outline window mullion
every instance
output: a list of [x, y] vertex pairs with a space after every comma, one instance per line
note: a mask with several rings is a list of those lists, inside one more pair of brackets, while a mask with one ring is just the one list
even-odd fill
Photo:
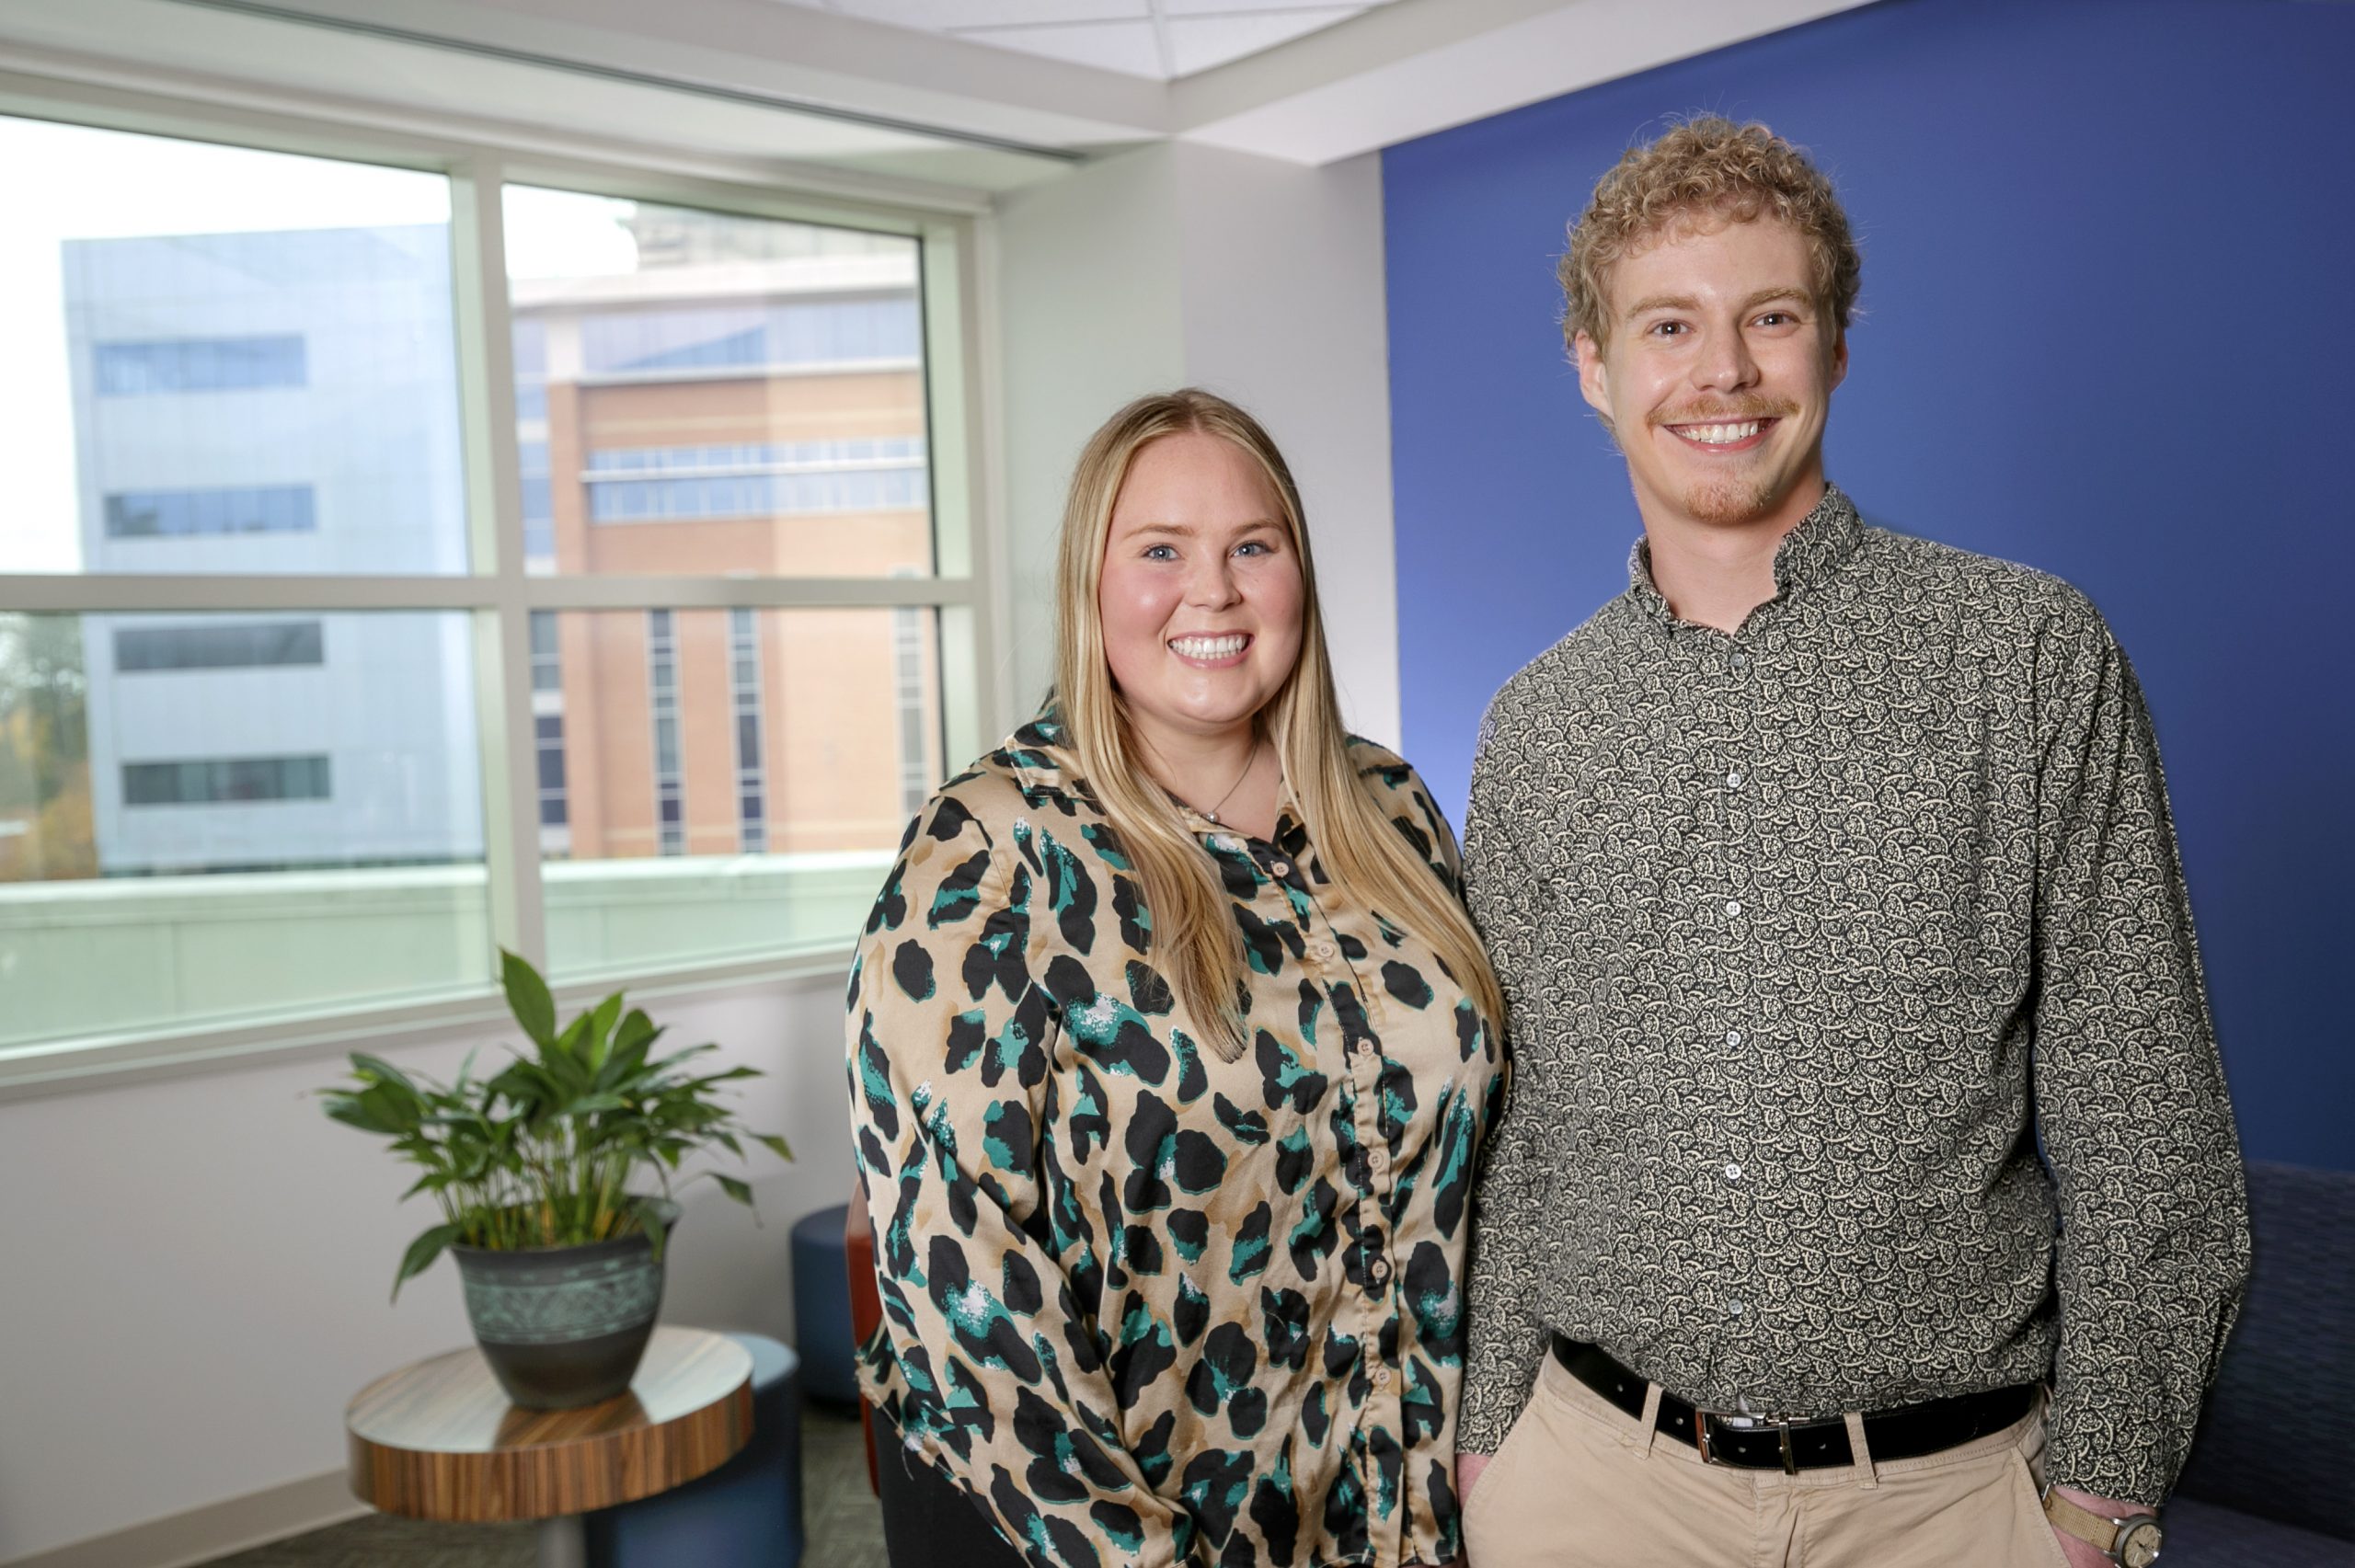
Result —
[[501, 166], [496, 157], [477, 154], [452, 168], [453, 276], [470, 561], [476, 578], [491, 584], [491, 604], [476, 612], [474, 645], [489, 925], [493, 940], [546, 968], [547, 956], [539, 839], [529, 617], [524, 565], [512, 344], [504, 236]]

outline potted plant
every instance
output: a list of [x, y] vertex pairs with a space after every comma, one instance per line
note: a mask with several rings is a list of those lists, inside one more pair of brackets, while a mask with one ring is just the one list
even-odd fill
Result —
[[[746, 1066], [698, 1076], [685, 1065], [715, 1045], [653, 1056], [661, 1030], [617, 991], [559, 1029], [549, 987], [529, 962], [502, 948], [502, 984], [511, 1011], [534, 1047], [489, 1078], [474, 1078], [472, 1053], [452, 1085], [408, 1074], [376, 1057], [352, 1054], [352, 1082], [322, 1092], [328, 1116], [392, 1140], [393, 1150], [425, 1173], [402, 1196], [432, 1194], [442, 1220], [412, 1241], [400, 1263], [392, 1292], [449, 1249], [457, 1259], [473, 1333], [502, 1386], [517, 1405], [549, 1410], [592, 1403], [626, 1390], [651, 1332], [661, 1298], [665, 1238], [678, 1215], [670, 1179], [687, 1155], [723, 1149], [741, 1160], [748, 1139], [791, 1159], [783, 1139], [743, 1129], [718, 1092], [720, 1084], [761, 1074]], [[741, 1178], [703, 1171], [732, 1199], [752, 1207], [751, 1188]], [[632, 1185], [641, 1172], [651, 1172], [659, 1191]]]

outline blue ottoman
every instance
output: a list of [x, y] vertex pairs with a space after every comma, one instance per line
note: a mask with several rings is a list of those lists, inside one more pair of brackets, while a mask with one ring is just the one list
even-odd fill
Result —
[[753, 1431], [748, 1447], [711, 1473], [654, 1496], [583, 1516], [588, 1568], [672, 1568], [682, 1563], [702, 1568], [798, 1568], [805, 1544], [802, 1502], [799, 1359], [794, 1351], [772, 1339], [743, 1333], [731, 1335], [752, 1356]]
[[847, 1205], [840, 1205], [810, 1214], [794, 1225], [791, 1234], [792, 1287], [798, 1342], [807, 1392], [811, 1398], [844, 1407], [856, 1407], [859, 1398], [854, 1367], [856, 1345], [852, 1328], [845, 1243]]

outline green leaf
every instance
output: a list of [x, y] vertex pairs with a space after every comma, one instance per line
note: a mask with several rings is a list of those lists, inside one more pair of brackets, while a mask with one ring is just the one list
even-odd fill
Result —
[[754, 1207], [752, 1193], [748, 1184], [741, 1180], [716, 1172], [709, 1172], [709, 1175], [731, 1199], [748, 1207]]
[[782, 1137], [775, 1134], [752, 1134], [755, 1140], [769, 1149], [782, 1159], [790, 1162], [795, 1158], [788, 1145]]
[[608, 1057], [614, 1032], [624, 1004], [624, 994], [617, 990], [601, 1002], [592, 1014], [587, 1053], [587, 1064], [593, 1072], [602, 1068]]
[[545, 980], [527, 960], [501, 947], [502, 983], [511, 1010], [529, 1038], [544, 1050], [553, 1047], [556, 1037], [556, 1012], [553, 998]]
[[396, 1301], [401, 1285], [429, 1266], [451, 1242], [458, 1239], [463, 1228], [455, 1224], [445, 1224], [427, 1230], [412, 1242], [404, 1255], [392, 1291], [392, 1299]]

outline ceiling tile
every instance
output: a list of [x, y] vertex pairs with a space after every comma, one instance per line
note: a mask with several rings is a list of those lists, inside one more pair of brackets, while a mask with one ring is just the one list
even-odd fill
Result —
[[953, 29], [956, 35], [969, 41], [1039, 54], [1082, 64], [1156, 79], [1166, 76], [1151, 21], [1108, 22], [1086, 26], [1019, 27]]
[[924, 30], [952, 31], [1004, 26], [1050, 25], [1147, 18], [1151, 13], [1146, 0], [831, 0], [827, 7], [841, 14]]
[[[1168, 17], [1234, 17], [1266, 13], [1308, 11], [1354, 12], [1369, 9], [1392, 0], [1354, 0], [1354, 4], [1339, 0], [1158, 0], [1160, 12]], [[837, 5], [848, 0], [836, 0]]]
[[1262, 14], [1182, 17], [1174, 16], [1167, 21], [1175, 75], [1183, 76], [1258, 52], [1323, 29], [1362, 11], [1366, 6], [1330, 6]]

